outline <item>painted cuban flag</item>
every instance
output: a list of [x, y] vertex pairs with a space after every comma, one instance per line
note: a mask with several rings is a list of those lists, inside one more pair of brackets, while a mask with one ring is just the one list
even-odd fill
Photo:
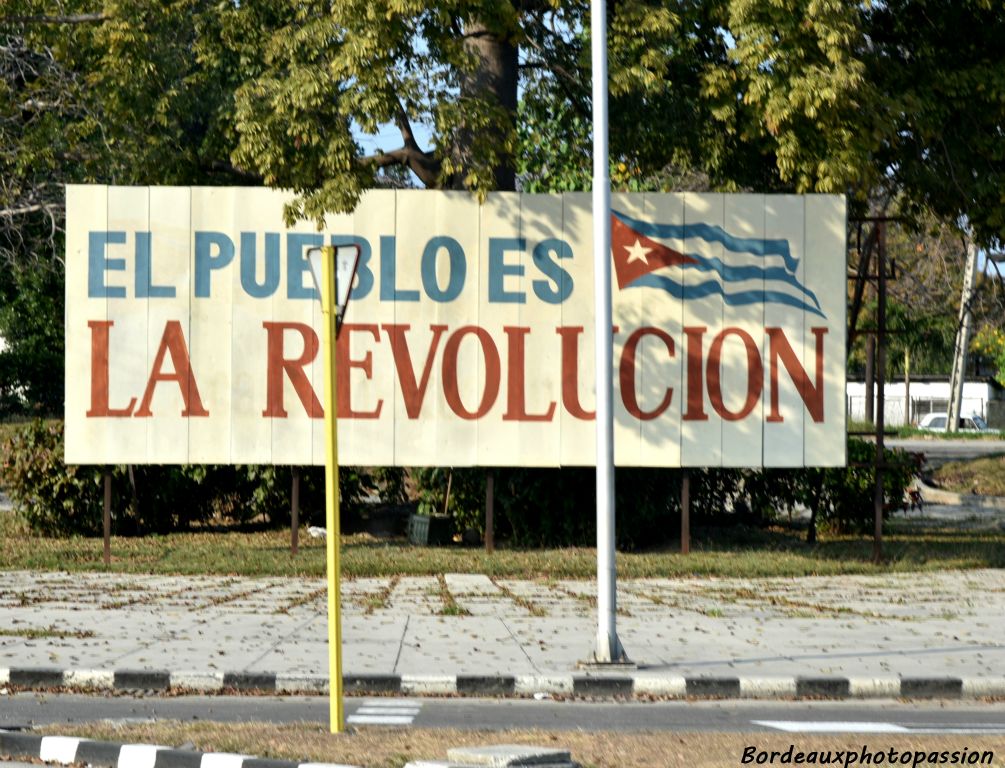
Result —
[[[740, 306], [757, 303], [774, 303], [788, 306], [824, 317], [816, 296], [797, 277], [798, 260], [792, 256], [788, 240], [736, 237], [719, 226], [702, 223], [664, 224], [638, 220], [612, 209], [612, 249], [618, 289], [641, 287], [659, 288], [682, 300], [698, 299], [719, 293], [727, 306]], [[717, 243], [723, 246], [723, 257], [707, 257], [687, 250], [698, 242]], [[708, 279], [684, 282], [680, 278], [684, 269], [708, 274]], [[684, 254], [668, 245], [667, 240], [683, 246]], [[680, 267], [681, 271], [661, 271], [670, 267]]]

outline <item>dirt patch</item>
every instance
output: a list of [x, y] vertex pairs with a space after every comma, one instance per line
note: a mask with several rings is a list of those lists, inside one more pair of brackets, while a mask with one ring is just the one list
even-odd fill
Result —
[[932, 478], [940, 488], [957, 493], [1005, 497], [1005, 454], [964, 461], [955, 461], [944, 464], [933, 473]]

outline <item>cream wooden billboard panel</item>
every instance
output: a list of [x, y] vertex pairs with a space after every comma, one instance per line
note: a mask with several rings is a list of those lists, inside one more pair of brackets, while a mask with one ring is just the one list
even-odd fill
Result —
[[[509, 195], [494, 195], [487, 198], [478, 213], [479, 238], [478, 262], [485, 267], [485, 273], [475, 285], [478, 301], [476, 316], [478, 324], [490, 333], [500, 347], [500, 354], [505, 354], [505, 327], [516, 327], [520, 325], [521, 307], [516, 299], [524, 289], [523, 275], [513, 273], [527, 269], [521, 254], [511, 246], [494, 255], [490, 243], [502, 241], [514, 241], [521, 236], [523, 196]], [[505, 392], [501, 391], [489, 416], [493, 425], [492, 434], [479, 434], [475, 447], [477, 464], [492, 466], [507, 463], [500, 460], [500, 445], [516, 452], [521, 436], [518, 424], [502, 421], [501, 402], [505, 401]], [[494, 282], [494, 292], [492, 273], [501, 271], [492, 265], [492, 258], [501, 259], [505, 266]], [[500, 289], [510, 300], [501, 303], [496, 300]], [[482, 372], [480, 368], [472, 372], [479, 376]]]
[[[109, 298], [106, 303], [106, 318], [109, 323], [110, 355], [110, 370], [116, 372], [109, 377], [109, 402], [114, 407], [120, 403], [124, 408], [133, 401], [132, 416], [121, 419], [114, 450], [119, 457], [148, 454], [147, 433], [149, 420], [139, 415], [158, 340], [149, 337], [157, 332], [150, 329], [148, 301], [141, 301], [137, 312], [134, 303]], [[122, 268], [105, 271], [105, 281], [111, 291], [120, 290], [128, 297], [135, 297], [138, 291], [137, 268], [138, 232], [149, 231], [149, 200], [147, 188], [108, 187], [108, 232], [124, 233], [123, 242], [109, 242], [104, 251], [109, 264], [116, 263]], [[177, 414], [181, 409], [177, 400], [170, 405], [178, 407]]]
[[[320, 298], [303, 301], [303, 322], [314, 331], [309, 338], [312, 343], [316, 340], [318, 350], [304, 370], [309, 379], [313, 396], [309, 408], [302, 406], [299, 397], [293, 403], [299, 416], [308, 422], [309, 454], [314, 464], [323, 464], [325, 459], [324, 383], [324, 351], [322, 347], [322, 315]], [[366, 275], [370, 275], [373, 257], [367, 240], [366, 249], [362, 248], [363, 242], [356, 234], [362, 227], [356, 228], [355, 217], [366, 207], [362, 203], [355, 213], [327, 215], [325, 223], [328, 234], [323, 239], [324, 245], [344, 245], [356, 242], [361, 245], [361, 268]], [[349, 383], [340, 397], [348, 403], [347, 409], [354, 409], [357, 414], [372, 413], [377, 407], [366, 402], [366, 393], [374, 394], [377, 381], [367, 377], [366, 369], [353, 364], [346, 364], [341, 372]], [[344, 317], [342, 346], [348, 351], [347, 360], [360, 360], [365, 367], [366, 353], [373, 345], [375, 337], [379, 339], [379, 325], [358, 330], [353, 324], [353, 313], [349, 312]], [[374, 449], [370, 442], [373, 420], [368, 417], [353, 418], [348, 417], [338, 420], [339, 440], [344, 443], [359, 443], [361, 452]], [[359, 295], [361, 282], [365, 291], [372, 291], [372, 280], [364, 278], [365, 282], [357, 280], [353, 289]], [[364, 296], [357, 301], [351, 303], [354, 310], [368, 297]], [[387, 386], [387, 392], [391, 392], [389, 376], [382, 379]], [[363, 321], [372, 321], [369, 311]], [[371, 326], [373, 322], [363, 322], [362, 325]], [[371, 307], [376, 308], [377, 304], [372, 302]], [[372, 378], [372, 363], [369, 371]]]
[[[188, 289], [191, 329], [188, 341], [191, 368], [210, 418], [190, 418], [188, 451], [190, 463], [238, 463], [232, 448], [247, 439], [234, 429], [231, 394], [236, 384], [234, 366], [234, 285], [229, 270], [211, 270], [212, 259], [219, 258], [219, 248], [211, 246], [211, 236], [195, 234], [191, 243], [190, 257], [194, 269]], [[192, 188], [191, 193], [191, 224], [193, 233], [233, 233], [232, 223], [237, 199], [235, 191], [225, 188]], [[148, 457], [147, 461], [156, 461], [155, 457]], [[251, 354], [250, 348], [242, 354]]]
[[[640, 410], [649, 413], [659, 408], [670, 390], [670, 406], [657, 417], [641, 421], [641, 447], [640, 466], [679, 466], [681, 453], [681, 421], [685, 348], [683, 338], [683, 302], [666, 291], [634, 289], [642, 295], [642, 322], [666, 333], [673, 344], [672, 350], [660, 336], [647, 336], [640, 342], [636, 358], [638, 362], [637, 383]], [[646, 194], [645, 199], [645, 220], [680, 228], [684, 223], [684, 196], [680, 194]], [[660, 272], [679, 285], [683, 282], [683, 266], [675, 265]], [[665, 244], [678, 253], [685, 253], [684, 240], [679, 237], [667, 238]]]
[[[703, 332], [694, 331], [694, 340], [682, 339], [684, 363], [684, 401], [681, 406], [685, 413], [682, 428], [681, 463], [685, 467], [720, 466], [722, 459], [722, 419], [711, 406], [707, 392], [706, 358], [710, 343], [721, 330], [723, 321], [723, 304], [714, 291], [708, 299], [684, 298], [684, 328], [705, 328]], [[685, 199], [685, 225], [702, 224], [722, 228], [724, 221], [724, 196], [720, 194], [686, 194]], [[685, 243], [685, 255], [694, 254], [703, 259], [723, 259], [723, 245], [715, 240], [691, 239]], [[717, 272], [685, 268], [684, 272], [684, 288], [706, 283], [721, 285], [722, 279]], [[700, 365], [691, 363], [691, 356], [701, 344]], [[694, 410], [694, 418], [686, 418], [687, 410]], [[697, 384], [699, 392], [692, 391]]]
[[[763, 385], [763, 374], [748, 369], [748, 346], [752, 343], [757, 352], [757, 359], [764, 361], [764, 277], [760, 276], [749, 280], [724, 281], [724, 289], [734, 293], [761, 294], [758, 301], [731, 305], [723, 302], [723, 328], [738, 329], [724, 337], [719, 364], [722, 406], [729, 414], [747, 415], [736, 420], [724, 419], [722, 423], [722, 465], [734, 467], [749, 466], [753, 457], [762, 457], [763, 447], [761, 389]], [[735, 237], [759, 240], [763, 239], [764, 223], [764, 195], [738, 194], [725, 196], [724, 229]], [[749, 412], [747, 398], [756, 394], [756, 398]], [[724, 260], [728, 263], [732, 254], [723, 253]]]
[[[175, 300], [168, 304], [153, 300], [147, 302], [147, 371], [151, 372], [169, 323], [176, 324], [185, 340], [190, 338], [190, 303], [188, 289], [190, 281], [190, 259], [158, 259], [154, 249], [188, 254], [191, 228], [190, 194], [188, 188], [172, 187], [149, 188], [148, 208], [149, 212], [148, 226], [150, 251], [149, 293], [171, 293]], [[188, 460], [189, 428], [192, 419], [179, 418], [185, 404], [179, 387], [159, 386], [153, 392], [150, 417], [146, 417], [146, 450], [148, 454], [162, 453], [165, 463], [182, 463]], [[171, 355], [165, 354], [161, 371], [177, 373]], [[183, 385], [191, 401], [195, 394], [186, 381]]]
[[[361, 255], [355, 285], [350, 295], [340, 342], [348, 352], [349, 370], [342, 372], [342, 391], [340, 395], [347, 411], [338, 420], [338, 444], [342, 455], [351, 450], [356, 464], [372, 466], [393, 463], [397, 422], [395, 414], [401, 400], [401, 392], [390, 348], [388, 327], [396, 323], [396, 302], [381, 300], [381, 291], [394, 289], [392, 283], [382, 277], [382, 237], [390, 236], [396, 216], [396, 192], [392, 190], [377, 190], [367, 193], [349, 217], [339, 217], [333, 227], [332, 241], [337, 244], [355, 242], [361, 247]], [[316, 464], [325, 462], [324, 419], [315, 419], [313, 453]], [[313, 376], [314, 390], [320, 401], [324, 398], [323, 353], [319, 350]], [[321, 323], [320, 306], [316, 306], [314, 327], [320, 336]]]
[[108, 429], [104, 419], [87, 417], [92, 407], [92, 391], [99, 373], [92, 369], [93, 324], [106, 322], [107, 299], [91, 297], [89, 289], [89, 231], [104, 230], [107, 219], [107, 195], [104, 188], [69, 186], [67, 190], [67, 227], [65, 327], [65, 343], [68, 357], [65, 369], [65, 411], [67, 422], [65, 438], [65, 452], [68, 462], [83, 462], [90, 456], [113, 457], [116, 436], [114, 430]]
[[[773, 416], [771, 376], [772, 364], [771, 341], [765, 329], [763, 366], [765, 377], [765, 386], [762, 392], [764, 447], [765, 466], [796, 467], [802, 466], [804, 403], [781, 357], [775, 358], [777, 378], [777, 413]], [[805, 223], [804, 197], [795, 195], [768, 196], [765, 211], [765, 238], [783, 240], [788, 243], [790, 255], [795, 265], [795, 277], [801, 285], [805, 285], [819, 297], [821, 291], [818, 285], [807, 283], [804, 247]], [[790, 344], [794, 357], [800, 366], [805, 367], [802, 345], [794, 341], [803, 337], [805, 312], [794, 311], [791, 307], [775, 303], [766, 303], [764, 311], [764, 327], [780, 329]], [[839, 295], [845, 296], [843, 276]], [[826, 285], [825, 290], [837, 290], [833, 285]], [[782, 421], [774, 420], [780, 415]]]
[[[478, 204], [472, 196], [461, 193], [428, 196], [419, 191], [397, 192], [395, 256], [396, 270], [395, 286], [398, 293], [396, 324], [403, 327], [410, 360], [406, 360], [420, 389], [410, 415], [403, 396], [395, 400], [395, 463], [403, 465], [459, 465], [475, 463], [474, 447], [477, 442], [477, 422], [454, 414], [445, 393], [445, 386], [456, 386], [452, 405], [462, 413], [478, 409], [485, 380], [485, 367], [478, 338], [462, 329], [478, 324], [477, 294], [473, 289], [479, 278], [472, 256], [478, 253]], [[458, 298], [444, 301], [445, 292], [452, 291], [451, 281], [464, 279]], [[451, 274], [451, 254], [461, 252], [456, 274]], [[428, 381], [425, 391], [421, 391], [422, 379], [428, 365]], [[456, 366], [447, 367], [448, 360], [456, 360]]]
[[[558, 241], [562, 238], [564, 210], [561, 197], [554, 195], [521, 195], [519, 235], [524, 245], [521, 256], [524, 269], [523, 301], [517, 304], [519, 312], [518, 327], [527, 331], [521, 334], [523, 346], [523, 375], [513, 380], [523, 397], [523, 412], [529, 420], [511, 420], [502, 423], [516, 427], [516, 451], [533, 465], [557, 465], [561, 447], [561, 340], [557, 330], [562, 326], [563, 311], [562, 302], [555, 300], [564, 290], [563, 272], [556, 276], [548, 271], [552, 262], [563, 269], [571, 269], [572, 254], [564, 251]], [[506, 374], [514, 363], [508, 352], [509, 341], [507, 337], [506, 364], [504, 370], [505, 410], [509, 410], [510, 397]], [[504, 432], [501, 439], [494, 441], [498, 465], [509, 453], [503, 448], [508, 442]]]
[[[287, 195], [268, 190], [70, 187], [67, 194], [67, 458], [68, 462], [323, 463], [322, 355], [315, 352], [321, 313], [303, 255], [308, 245], [356, 240], [365, 252], [341, 340], [342, 417], [339, 421], [341, 461], [350, 464], [592, 464], [594, 452], [592, 216], [590, 195], [492, 195], [481, 205], [469, 194], [379, 191], [367, 194], [353, 214], [331, 217], [323, 235], [307, 224], [287, 229], [280, 214]], [[649, 263], [625, 284], [613, 285], [616, 455], [619, 464], [676, 466], [833, 464], [844, 460], [832, 450], [843, 433], [844, 279], [844, 205], [841, 198], [651, 194], [614, 196], [614, 206], [638, 231], [629, 236], [652, 237], [676, 252], [730, 263], [778, 254], [782, 239], [796, 267], [781, 288], [812, 291], [822, 302], [805, 324], [799, 302], [777, 301], [778, 285], [758, 299], [767, 279], [746, 292], [752, 301], [727, 306], [717, 294], [678, 298], [679, 286], [722, 280], [714, 269]], [[815, 377], [814, 323], [825, 326], [825, 422], [808, 417], [807, 395], [794, 382], [801, 370]], [[743, 421], [723, 420], [717, 411], [736, 412], [747, 400], [746, 339], [754, 340], [764, 379], [760, 398]], [[775, 355], [780, 421], [760, 423], [771, 411], [771, 343], [764, 326], [781, 329], [792, 351]], [[720, 399], [709, 398], [707, 357], [723, 328]], [[101, 361], [92, 371], [92, 345], [100, 346], [103, 332], [108, 341], [109, 375], [106, 395], [99, 390]], [[705, 327], [700, 339], [692, 332], [700, 388], [689, 394], [687, 328]], [[672, 391], [671, 405], [652, 420], [637, 417], [657, 408]], [[631, 358], [624, 345], [639, 328], [646, 329]], [[479, 409], [488, 385], [485, 414], [477, 419], [460, 417]], [[563, 341], [576, 351], [576, 365], [563, 358]], [[689, 396], [705, 420], [688, 417]], [[516, 370], [519, 342], [524, 346], [524, 371]], [[151, 414], [136, 416], [147, 392]], [[182, 374], [186, 353], [195, 387]], [[620, 391], [621, 370], [634, 391]], [[185, 401], [198, 413], [182, 418]], [[391, 340], [403, 343], [396, 362]]]
[[[515, 195], [491, 196], [480, 209], [480, 259], [478, 322], [495, 341], [501, 366], [495, 402], [485, 418], [478, 421], [477, 460], [481, 465], [507, 464], [515, 453], [530, 465], [556, 465], [560, 444], [559, 416], [560, 392], [555, 351], [560, 344], [556, 330], [561, 324], [561, 306], [537, 300], [536, 291], [542, 290], [543, 275], [537, 269], [534, 254], [537, 247], [562, 231], [562, 200], [557, 196]], [[517, 413], [525, 414], [526, 419], [516, 420]], [[477, 371], [484, 373], [479, 359]], [[522, 374], [519, 358], [523, 354]]]
[[[612, 278], [612, 317], [615, 330], [613, 335], [614, 343], [611, 378], [615, 393], [613, 400], [614, 459], [616, 464], [634, 466], [644, 464], [641, 440], [642, 421], [628, 412], [623, 395], [619, 397], [621, 362], [627, 339], [633, 331], [649, 322], [644, 309], [644, 291], [636, 289], [619, 290], [616, 274]], [[647, 220], [644, 195], [611, 194], [611, 209], [637, 220]], [[637, 373], [644, 370], [637, 359], [633, 369]], [[640, 381], [636, 381], [636, 391], [641, 390], [645, 385]], [[626, 254], [612, 254], [615, 261]]]
[[[286, 252], [285, 268], [280, 268], [279, 289], [271, 296], [272, 320], [293, 326], [283, 331], [284, 358], [288, 360], [309, 360], [301, 370], [306, 380], [312, 380], [311, 373], [315, 367], [323, 368], [323, 357], [320, 347], [321, 325], [314, 323], [314, 307], [321, 307], [307, 259], [307, 248], [326, 244], [329, 240], [309, 222], [299, 222], [293, 227], [285, 228], [282, 217], [282, 198], [272, 191], [257, 208], [257, 218], [268, 226], [258, 225], [258, 231], [264, 228], [269, 232], [282, 233], [279, 245], [280, 253]], [[322, 421], [320, 407], [314, 415], [314, 400], [323, 401], [323, 389], [303, 403], [291, 378], [282, 376], [283, 399], [288, 416], [284, 418], [270, 418], [272, 429], [272, 451], [274, 463], [295, 464], [300, 456], [313, 457], [313, 422]], [[262, 404], [267, 393], [267, 382], [261, 367], [253, 384], [259, 407], [250, 413], [262, 419]], [[255, 232], [254, 224], [255, 217], [251, 211], [241, 211], [242, 232]], [[257, 332], [259, 348], [266, 351], [267, 336], [260, 319]]]
[[[847, 446], [846, 440], [834, 439], [834, 434], [843, 434], [846, 428], [845, 379], [846, 370], [844, 356], [835, 352], [846, 348], [847, 309], [846, 294], [843, 283], [841, 288], [826, 286], [816, 292], [826, 320], [815, 315], [806, 315], [804, 334], [804, 358], [811, 383], [815, 382], [816, 348], [817, 340], [813, 327], [827, 327], [826, 342], [831, 351], [824, 359], [823, 422], [804, 416], [803, 445], [805, 466], [845, 466]], [[830, 195], [810, 195], [805, 197], [806, 247], [806, 274], [827, 274], [834, 264], [844, 264], [846, 257], [846, 210], [844, 198]]]
[[[257, 276], [267, 274], [256, 268], [251, 274], [245, 274], [246, 265], [265, 263], [267, 233], [283, 232], [286, 227], [278, 227], [276, 217], [280, 210], [268, 204], [269, 191], [257, 189], [239, 201], [237, 193], [229, 192], [225, 205], [228, 215], [227, 225], [218, 233], [226, 238], [232, 249], [230, 262], [212, 272], [211, 283], [213, 292], [225, 285], [229, 288], [231, 312], [231, 393], [230, 402], [232, 433], [231, 460], [239, 464], [269, 464], [274, 451], [273, 434], [278, 421], [288, 421], [297, 411], [296, 399], [284, 398], [288, 414], [286, 419], [262, 418], [266, 398], [267, 335], [266, 324], [270, 325], [277, 319], [273, 304], [274, 297], [287, 295], [286, 269], [280, 268], [274, 292], [263, 296], [252, 295]], [[279, 242], [279, 249], [285, 256], [282, 265], [291, 257], [287, 242]], [[249, 241], [241, 236], [245, 233], [254, 233], [254, 253]], [[294, 334], [287, 333], [284, 340], [292, 347]]]
[[[559, 409], [561, 416], [561, 444], [560, 463], [564, 465], [587, 465], [596, 463], [596, 427], [592, 417], [596, 408], [594, 357], [594, 275], [593, 270], [592, 197], [591, 193], [565, 193], [563, 197], [563, 238], [574, 254], [568, 266], [573, 286], [568, 298], [562, 303], [562, 326], [569, 339], [570, 346], [578, 350], [576, 365], [562, 368], [563, 392], [567, 389], [574, 402], [568, 409], [563, 402]], [[580, 418], [588, 414], [591, 418]]]

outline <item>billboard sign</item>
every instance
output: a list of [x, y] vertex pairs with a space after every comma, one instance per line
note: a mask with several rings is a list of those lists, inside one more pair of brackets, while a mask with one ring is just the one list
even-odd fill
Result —
[[[490, 194], [482, 204], [470, 193], [384, 190], [368, 192], [353, 213], [330, 217], [322, 234], [306, 223], [288, 229], [282, 221], [283, 192], [251, 188], [114, 187], [80, 185], [67, 187], [66, 458], [69, 463], [324, 463], [322, 357], [319, 353], [320, 310], [306, 251], [323, 244], [356, 244], [362, 253], [337, 351], [340, 461], [358, 465], [588, 465], [594, 462], [592, 217], [590, 194]], [[841, 195], [613, 194], [612, 200], [615, 462], [635, 466], [833, 466], [845, 463], [845, 203]]]

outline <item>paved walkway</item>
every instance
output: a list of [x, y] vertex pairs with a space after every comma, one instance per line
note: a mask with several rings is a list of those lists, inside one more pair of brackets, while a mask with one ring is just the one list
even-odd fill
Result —
[[[1005, 689], [1005, 570], [915, 574], [744, 580], [711, 578], [624, 580], [619, 583], [618, 633], [641, 678], [950, 678], [991, 681]], [[326, 675], [327, 660], [324, 582], [315, 579], [195, 577], [0, 572], [0, 683], [17, 682], [8, 669], [33, 668], [98, 671], [109, 675], [120, 670], [167, 671], [218, 680], [225, 672], [309, 678]], [[568, 676], [592, 650], [595, 625], [593, 582], [492, 579], [480, 574], [448, 574], [445, 580], [454, 608], [435, 577], [358, 579], [344, 581], [344, 672], [348, 675], [392, 675], [433, 680], [438, 676], [533, 676], [532, 687], [547, 689], [546, 678]]]

